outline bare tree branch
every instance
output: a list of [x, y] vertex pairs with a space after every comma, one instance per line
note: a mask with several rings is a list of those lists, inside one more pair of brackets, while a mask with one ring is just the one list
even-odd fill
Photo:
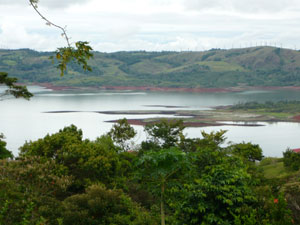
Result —
[[[84, 41], [80, 41], [76, 42], [74, 47], [71, 45], [69, 36], [67, 35], [66, 28], [53, 23], [44, 16], [41, 13], [38, 9], [38, 4], [39, 0], [29, 0], [30, 4], [36, 12], [42, 19], [46, 21], [46, 25], [50, 26], [54, 26], [62, 31], [62, 35], [66, 41], [67, 43], [67, 47], [58, 48], [55, 53], [55, 57], [58, 62], [57, 68], [61, 71], [61, 75], [62, 77], [67, 70], [67, 64], [72, 61], [75, 61], [77, 64], [82, 65], [83, 70], [86, 71], [86, 70], [90, 71], [93, 69], [87, 64], [87, 60], [88, 60], [93, 57], [93, 53], [90, 52], [93, 50], [88, 44], [90, 43]], [[53, 61], [54, 64], [54, 57], [50, 57]]]
[[42, 15], [38, 9], [37, 2], [38, 4], [38, 1], [30, 0], [30, 4], [37, 13], [42, 19], [46, 21], [46, 25], [51, 26], [53, 26], [61, 30], [62, 31], [62, 35], [66, 40], [68, 47], [71, 47], [70, 40], [70, 39], [67, 34], [66, 29], [60, 26], [55, 24], [49, 20], [44, 16]]

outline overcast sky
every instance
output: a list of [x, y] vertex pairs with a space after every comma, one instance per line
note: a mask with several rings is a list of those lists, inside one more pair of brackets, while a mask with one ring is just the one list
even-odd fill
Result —
[[[281, 46], [287, 48], [300, 49], [300, 0], [40, 0], [39, 9], [43, 15], [56, 24], [63, 26], [67, 25], [68, 34], [73, 42], [80, 40], [89, 41], [94, 50], [106, 52], [141, 50], [153, 51], [172, 50], [179, 51], [184, 50], [199, 51], [214, 48], [236, 48], [263, 45]], [[65, 41], [61, 36], [59, 30], [45, 25], [45, 21], [41, 19], [29, 5], [29, 0], [0, 0], [0, 48], [14, 49], [21, 48], [29, 48], [44, 51], [54, 50], [65, 45]]]

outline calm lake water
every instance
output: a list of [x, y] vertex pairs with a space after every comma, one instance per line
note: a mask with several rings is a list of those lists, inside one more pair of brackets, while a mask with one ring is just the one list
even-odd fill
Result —
[[[250, 91], [234, 93], [177, 93], [147, 92], [111, 92], [107, 91], [91, 92], [55, 92], [39, 87], [34, 86], [29, 89], [36, 95], [29, 101], [18, 99], [8, 99], [0, 102], [0, 130], [6, 137], [8, 147], [16, 156], [18, 153], [18, 148], [24, 144], [26, 140], [36, 140], [43, 137], [49, 133], [54, 133], [65, 126], [73, 124], [82, 129], [85, 138], [93, 139], [109, 131], [112, 125], [103, 121], [125, 118], [125, 115], [107, 115], [93, 112], [96, 111], [127, 110], [174, 110], [162, 107], [162, 105], [186, 107], [184, 110], [205, 109], [216, 106], [233, 104], [241, 102], [252, 101], [264, 102], [270, 100], [274, 101], [285, 100], [300, 100], [300, 91], [280, 90], [282, 91]], [[228, 130], [226, 134], [227, 142], [239, 143], [243, 141], [258, 144], [262, 147], [265, 156], [273, 156], [282, 157], [282, 152], [289, 148], [300, 148], [300, 123], [261, 123], [266, 126], [252, 127], [243, 127], [229, 126], [197, 128], [189, 128], [184, 132], [191, 137], [201, 137], [200, 131], [203, 130], [207, 132], [223, 129]], [[141, 126], [133, 126], [139, 132], [135, 139], [135, 143], [139, 143], [146, 137]], [[133, 118], [160, 117], [160, 115], [126, 115], [127, 118]], [[48, 111], [81, 111], [72, 113], [43, 113]]]

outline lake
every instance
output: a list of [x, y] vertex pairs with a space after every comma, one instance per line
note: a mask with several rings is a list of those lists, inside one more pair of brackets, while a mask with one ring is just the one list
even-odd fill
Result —
[[[183, 107], [178, 109], [190, 110], [201, 109], [209, 110], [212, 106], [229, 105], [241, 102], [254, 101], [263, 102], [268, 101], [291, 100], [300, 100], [300, 91], [284, 90], [260, 91], [249, 91], [230, 93], [193, 93], [147, 92], [125, 91], [120, 92], [116, 91], [80, 91], [56, 92], [36, 86], [32, 86], [28, 88], [36, 95], [29, 101], [18, 99], [9, 99], [0, 101], [0, 131], [5, 135], [8, 149], [13, 151], [14, 155], [18, 155], [18, 148], [24, 144], [26, 140], [36, 140], [43, 137], [48, 133], [54, 133], [65, 126], [73, 124], [82, 129], [85, 138], [93, 139], [109, 131], [112, 125], [104, 121], [119, 119], [126, 117], [123, 115], [111, 115], [96, 113], [93, 111], [132, 110], [171, 110], [162, 106], [165, 105]], [[196, 128], [186, 128], [185, 133], [190, 137], [201, 137], [201, 129], [207, 132], [216, 131], [222, 129], [228, 130], [226, 134], [227, 142], [239, 143], [243, 141], [258, 144], [262, 147], [265, 156], [273, 156], [282, 157], [282, 152], [289, 148], [300, 148], [300, 123], [261, 123], [266, 126], [251, 127], [231, 126]], [[138, 133], [134, 141], [138, 143], [145, 139], [145, 135], [143, 131], [143, 127], [138, 126], [134, 126]], [[161, 117], [161, 115], [126, 115], [127, 118]], [[70, 113], [44, 113], [49, 111], [81, 111]]]

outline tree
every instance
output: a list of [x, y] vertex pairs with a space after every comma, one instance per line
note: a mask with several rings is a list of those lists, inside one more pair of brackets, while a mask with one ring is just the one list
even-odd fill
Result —
[[[33, 94], [29, 92], [26, 86], [24, 86], [16, 85], [17, 79], [18, 78], [12, 78], [8, 77], [8, 74], [4, 72], [0, 72], [0, 85], [3, 84], [8, 88], [1, 93], [0, 94], [0, 101], [4, 99], [5, 96], [13, 95], [16, 98], [23, 98], [27, 100], [29, 100], [33, 95]], [[6, 142], [2, 140], [4, 139], [4, 135], [0, 133], [0, 159], [10, 158], [14, 158], [13, 157], [12, 153], [8, 150], [6, 148]]]
[[68, 175], [73, 176], [76, 180], [72, 188], [74, 192], [82, 191], [87, 184], [99, 181], [109, 186], [115, 186], [116, 178], [119, 178], [122, 173], [122, 165], [119, 159], [118, 150], [111, 139], [108, 135], [104, 135], [94, 141], [84, 140], [82, 138], [82, 131], [75, 126], [72, 125], [61, 130], [57, 133], [51, 135], [47, 135], [43, 138], [33, 142], [26, 142], [20, 149], [20, 157], [37, 156], [47, 159], [53, 159], [55, 162], [68, 168]]
[[162, 119], [161, 121], [157, 123], [147, 124], [144, 129], [146, 132], [148, 136], [148, 140], [147, 141], [148, 143], [152, 143], [160, 148], [169, 148], [173, 146], [178, 146], [180, 141], [184, 137], [183, 132], [185, 128], [182, 120], [172, 120]]
[[116, 144], [120, 146], [121, 150], [126, 151], [128, 151], [130, 147], [131, 146], [126, 142], [135, 137], [136, 133], [136, 132], [133, 127], [132, 128], [125, 117], [124, 119], [118, 120], [116, 124], [114, 124], [108, 134]]
[[88, 187], [85, 193], [74, 195], [64, 200], [63, 222], [67, 225], [71, 225], [75, 224], [79, 225], [96, 224], [104, 225], [108, 224], [129, 225], [127, 224], [138, 225], [152, 225], [156, 223], [146, 211], [135, 203], [127, 196], [120, 190], [111, 190], [107, 189], [102, 185], [93, 185]]
[[10, 161], [0, 160], [0, 224], [12, 225], [17, 224], [44, 224], [46, 223], [41, 223], [42, 217], [47, 219], [48, 223], [47, 224], [57, 224], [56, 220], [60, 217], [62, 204], [61, 204], [60, 199], [65, 198], [68, 194], [68, 188], [74, 181], [72, 177], [67, 175], [67, 169], [62, 165], [57, 164], [54, 160], [46, 160], [40, 157], [27, 157], [21, 159]]
[[167, 189], [175, 183], [178, 183], [178, 173], [184, 174], [182, 172], [188, 165], [187, 157], [185, 153], [176, 148], [172, 147], [168, 149], [162, 149], [159, 151], [151, 151], [147, 152], [138, 160], [137, 165], [137, 175], [141, 181], [145, 184], [148, 189], [156, 195], [160, 195], [161, 220], [161, 225], [165, 225], [165, 196]]
[[[203, 139], [198, 140], [194, 143], [195, 150], [188, 153], [190, 156], [192, 165], [189, 175], [190, 179], [181, 186], [173, 188], [173, 193], [177, 198], [172, 203], [177, 221], [181, 224], [235, 224], [235, 220], [241, 220], [243, 224], [257, 224], [254, 218], [250, 218], [254, 212], [254, 206], [257, 201], [254, 192], [251, 187], [252, 177], [247, 171], [247, 167], [239, 157], [227, 153], [225, 149], [219, 146], [223, 139], [221, 133], [217, 133], [215, 138], [212, 134], [204, 135]], [[252, 220], [253, 223], [245, 223], [246, 220]], [[197, 147], [197, 142], [200, 145]]]
[[251, 189], [249, 185], [250, 181], [250, 177], [247, 173], [245, 169], [238, 168], [226, 163], [227, 164], [214, 165], [206, 169], [206, 173], [201, 175], [192, 182], [185, 184], [183, 189], [174, 189], [174, 193], [177, 197], [177, 199], [174, 203], [175, 213], [178, 220], [182, 224], [234, 224], [235, 217], [249, 215], [251, 211], [251, 205], [256, 202], [255, 194]]
[[[67, 43], [67, 47], [58, 48], [55, 53], [55, 58], [54, 56], [50, 57], [54, 63], [55, 59], [58, 63], [57, 67], [60, 71], [62, 77], [67, 69], [67, 64], [73, 61], [82, 66], [82, 67], [86, 72], [86, 70], [90, 71], [93, 69], [86, 63], [93, 55], [91, 51], [94, 50], [88, 44], [88, 42], [84, 41], [79, 41], [74, 43], [74, 46], [70, 41], [70, 39], [67, 34], [66, 28], [60, 26], [53, 23], [40, 13], [38, 9], [38, 4], [39, 0], [29, 0], [29, 3], [41, 18], [46, 21], [46, 25], [56, 27], [62, 31], [62, 35], [65, 39]], [[0, 85], [3, 84], [9, 88], [3, 92], [5, 93], [0, 93], [0, 100], [5, 96], [9, 95], [13, 95], [14, 97], [18, 98], [22, 97], [28, 100], [34, 95], [27, 90], [26, 86], [22, 86], [16, 85], [17, 79], [15, 78], [9, 78], [5, 72], [0, 72]]]
[[250, 162], [261, 161], [263, 158], [262, 150], [259, 145], [250, 143], [246, 143], [242, 142], [244, 143], [235, 144], [230, 146], [229, 148], [231, 153], [240, 156], [246, 160]]
[[284, 166], [289, 169], [292, 170], [296, 171], [300, 169], [300, 154], [295, 152], [290, 149], [288, 149], [284, 152], [283, 153], [283, 158]]
[[10, 95], [14, 96], [16, 98], [24, 98], [28, 100], [33, 96], [33, 94], [29, 92], [26, 86], [24, 86], [16, 85], [17, 79], [18, 78], [12, 78], [8, 77], [8, 74], [4, 72], [0, 72], [0, 85], [2, 84], [6, 85], [8, 89], [6, 90], [2, 93], [0, 93], [0, 100], [4, 98], [3, 97]]
[[3, 134], [0, 134], [0, 160], [2, 159], [13, 158], [13, 157], [12, 153], [8, 150], [6, 148], [6, 143], [4, 140], [3, 142], [4, 136]]

